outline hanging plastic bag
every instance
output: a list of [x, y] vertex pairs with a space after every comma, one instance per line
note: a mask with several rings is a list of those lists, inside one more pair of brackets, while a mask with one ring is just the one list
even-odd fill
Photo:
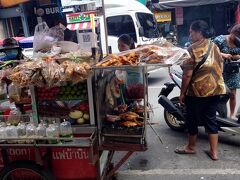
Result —
[[57, 40], [53, 38], [55, 37], [51, 37], [51, 33], [49, 28], [46, 23], [47, 22], [43, 22], [36, 25], [34, 34], [33, 45], [34, 52], [37, 52], [41, 50], [46, 50], [46, 51], [50, 50], [55, 41]]

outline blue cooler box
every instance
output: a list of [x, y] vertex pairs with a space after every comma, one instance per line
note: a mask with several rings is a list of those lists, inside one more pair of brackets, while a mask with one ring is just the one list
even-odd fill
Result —
[[34, 36], [33, 36], [26, 38], [19, 41], [19, 46], [22, 48], [33, 48], [33, 42]]

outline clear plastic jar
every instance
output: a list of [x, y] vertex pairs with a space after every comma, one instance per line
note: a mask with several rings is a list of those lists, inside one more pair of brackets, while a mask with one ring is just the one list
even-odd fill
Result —
[[7, 124], [4, 122], [0, 122], [0, 127], [7, 127]]
[[20, 122], [17, 127], [17, 130], [19, 138], [24, 137], [26, 137], [26, 124], [24, 122]]
[[7, 137], [6, 134], [6, 127], [0, 127], [0, 143], [4, 143], [6, 141], [1, 139], [5, 139]]
[[[58, 138], [60, 134], [58, 126], [55, 124], [50, 124], [48, 128], [46, 130], [46, 136], [49, 138]], [[54, 144], [58, 143], [58, 140], [49, 140], [49, 141], [50, 144]]]
[[71, 123], [69, 122], [64, 120], [65, 121], [60, 124], [60, 133], [61, 137], [72, 137], [73, 135], [73, 131], [72, 130]]
[[[27, 125], [26, 130], [26, 137], [28, 138], [32, 138], [32, 139], [36, 138], [36, 128], [33, 122], [31, 122]], [[34, 140], [27, 140], [26, 143], [30, 143], [29, 144], [34, 142]]]
[[[9, 138], [16, 138], [17, 140], [18, 136], [17, 127], [12, 125], [8, 125], [6, 128], [6, 137]], [[8, 140], [8, 143], [16, 143], [16, 140]]]
[[34, 122], [33, 124], [32, 122], [28, 124], [26, 128], [26, 136], [30, 138], [35, 138], [36, 134], [36, 128], [34, 124]]
[[41, 122], [36, 129], [37, 132], [36, 133], [37, 137], [40, 138], [46, 137], [46, 127], [43, 123], [43, 121], [41, 121]]
[[25, 138], [26, 136], [26, 124], [24, 122], [20, 122], [17, 127], [17, 130], [19, 138], [18, 142], [19, 144], [23, 144], [27, 141], [21, 139], [21, 138]]

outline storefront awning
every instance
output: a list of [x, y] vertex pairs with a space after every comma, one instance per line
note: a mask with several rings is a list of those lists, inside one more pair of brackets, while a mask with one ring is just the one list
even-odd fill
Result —
[[[83, 30], [92, 29], [92, 25], [91, 22], [83, 22], [81, 23], [68, 24], [67, 27], [67, 28], [71, 30]], [[97, 22], [95, 22], [95, 27], [97, 27]]]
[[[161, 10], [174, 8], [177, 7], [182, 7], [197, 6], [211, 4], [224, 3], [234, 1], [234, 0], [164, 0], [160, 0], [159, 3], [154, 3], [153, 5], [153, 9], [157, 9]], [[236, 1], [238, 1], [239, 0], [235, 0]]]

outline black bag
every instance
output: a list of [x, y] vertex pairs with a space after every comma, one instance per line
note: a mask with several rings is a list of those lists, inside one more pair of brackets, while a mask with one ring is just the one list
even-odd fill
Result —
[[224, 71], [226, 74], [230, 74], [239, 73], [239, 69], [240, 65], [239, 67], [239, 62], [231, 61], [226, 61], [224, 67]]

